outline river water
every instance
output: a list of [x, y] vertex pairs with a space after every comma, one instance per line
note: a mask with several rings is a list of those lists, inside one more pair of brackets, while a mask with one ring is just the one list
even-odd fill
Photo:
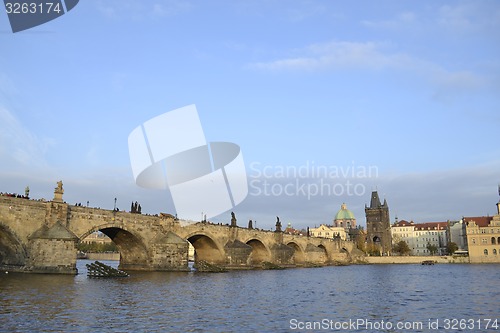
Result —
[[[78, 260], [79, 275], [71, 276], [3, 273], [0, 277], [0, 332], [288, 332], [307, 331], [382, 332], [500, 332], [500, 265], [478, 265], [444, 264], [431, 266], [413, 265], [360, 265], [337, 267], [257, 271], [233, 271], [225, 273], [213, 273], [131, 272], [131, 277], [108, 279], [87, 279], [85, 264], [91, 261]], [[119, 262], [104, 262], [115, 267]]]

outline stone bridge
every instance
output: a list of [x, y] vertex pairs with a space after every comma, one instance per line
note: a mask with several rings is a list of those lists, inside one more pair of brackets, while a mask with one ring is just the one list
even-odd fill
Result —
[[26, 272], [76, 274], [76, 244], [95, 231], [101, 231], [113, 240], [120, 253], [120, 269], [129, 270], [172, 271], [188, 270], [188, 242], [195, 247], [195, 261], [201, 260], [231, 269], [244, 269], [260, 267], [265, 262], [287, 267], [292, 266], [324, 265], [349, 262], [354, 245], [350, 242], [286, 234], [280, 231], [269, 231], [203, 222], [186, 225], [172, 216], [162, 214], [154, 216], [70, 205], [62, 201], [62, 187], [59, 194], [56, 189], [54, 201], [43, 201], [5, 196], [0, 196], [0, 270], [21, 271]]

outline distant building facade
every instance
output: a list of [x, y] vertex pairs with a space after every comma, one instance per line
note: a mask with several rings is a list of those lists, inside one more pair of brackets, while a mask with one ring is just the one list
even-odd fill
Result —
[[470, 263], [500, 263], [500, 201], [497, 204], [497, 215], [490, 217], [464, 217], [463, 220], [466, 225], [466, 231]]
[[448, 224], [448, 243], [452, 242], [456, 244], [458, 248], [457, 251], [465, 253], [468, 249], [466, 229], [466, 223], [462, 220], [456, 221], [450, 221]]
[[343, 240], [355, 240], [360, 231], [356, 227], [356, 219], [353, 213], [348, 209], [346, 204], [342, 203], [340, 210], [336, 214], [333, 220], [333, 224], [331, 225], [321, 224], [318, 228], [309, 228], [310, 236], [314, 237], [329, 238], [339, 238]]
[[300, 230], [293, 228], [291, 223], [289, 222], [286, 229], [285, 228], [284, 233], [294, 235], [301, 236], [305, 236], [306, 234], [307, 233], [302, 230]]
[[110, 244], [114, 242], [107, 236], [103, 233], [99, 231], [95, 231], [97, 232], [92, 233], [82, 240], [82, 243], [86, 243], [91, 244], [91, 243], [104, 244]]
[[396, 221], [391, 227], [391, 231], [392, 239], [393, 244], [396, 244], [401, 241], [405, 241], [410, 249], [412, 250], [412, 254], [414, 254], [415, 244], [415, 225], [413, 221], [409, 222], [405, 220], [397, 221], [397, 218]]
[[365, 210], [367, 231], [367, 243], [374, 245], [379, 248], [382, 255], [389, 255], [392, 249], [392, 242], [391, 227], [389, 213], [389, 209], [386, 199], [382, 205], [381, 203], [377, 191], [372, 192], [370, 206], [365, 206]]
[[347, 236], [344, 228], [343, 227], [339, 227], [329, 226], [325, 224], [321, 224], [319, 227], [315, 228], [311, 228], [309, 229], [310, 235], [311, 237], [330, 238], [328, 239], [339, 238], [343, 240], [346, 240]]
[[392, 238], [393, 244], [396, 244], [400, 241], [405, 241], [410, 249], [412, 255], [423, 256], [431, 255], [428, 245], [435, 246], [436, 250], [435, 255], [442, 255], [446, 254], [447, 240], [448, 239], [447, 230], [448, 222], [435, 222], [417, 223], [401, 220], [401, 221], [394, 223], [391, 228]]
[[429, 245], [435, 247], [437, 251], [433, 255], [442, 255], [446, 254], [447, 242], [447, 222], [428, 222], [424, 223], [420, 223], [415, 225], [415, 242], [414, 255], [432, 255], [429, 249], [428, 250]]

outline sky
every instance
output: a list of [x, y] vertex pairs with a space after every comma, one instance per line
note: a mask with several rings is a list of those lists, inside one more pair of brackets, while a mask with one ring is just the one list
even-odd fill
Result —
[[[464, 216], [495, 215], [500, 173], [500, 2], [496, 1], [283, 1], [85, 0], [61, 17], [32, 29], [12, 34], [6, 12], [0, 13], [0, 191], [20, 193], [29, 185], [31, 198], [52, 199], [57, 180], [63, 180], [65, 201], [113, 210], [115, 197], [119, 209], [129, 210], [131, 201], [139, 201], [144, 213], [176, 213], [169, 190], [144, 189], [135, 184], [128, 149], [128, 134], [152, 117], [195, 103], [207, 141], [233, 142], [240, 146], [249, 184], [247, 199], [232, 209], [243, 227], [252, 218], [259, 228], [273, 229], [277, 218], [298, 228], [330, 224], [344, 201], [361, 225], [365, 225], [364, 209], [374, 189], [389, 203], [390, 217], [421, 222], [457, 220]], [[229, 210], [209, 220], [230, 223]]]

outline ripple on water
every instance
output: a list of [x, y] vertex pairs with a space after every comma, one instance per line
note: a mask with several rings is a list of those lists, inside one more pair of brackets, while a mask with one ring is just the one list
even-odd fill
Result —
[[390, 321], [427, 321], [432, 318], [484, 318], [498, 315], [497, 310], [500, 306], [500, 292], [489, 287], [500, 265], [433, 265], [423, 272], [420, 265], [384, 265], [329, 267], [314, 269], [297, 269], [278, 271], [238, 271], [221, 274], [134, 272], [127, 279], [87, 279], [83, 261], [78, 261], [81, 275], [75, 276], [9, 274], [0, 278], [0, 331], [19, 332], [85, 332], [89, 331], [110, 332], [249, 332], [260, 331], [290, 332], [290, 320], [317, 321], [324, 319], [339, 321], [362, 318]]

